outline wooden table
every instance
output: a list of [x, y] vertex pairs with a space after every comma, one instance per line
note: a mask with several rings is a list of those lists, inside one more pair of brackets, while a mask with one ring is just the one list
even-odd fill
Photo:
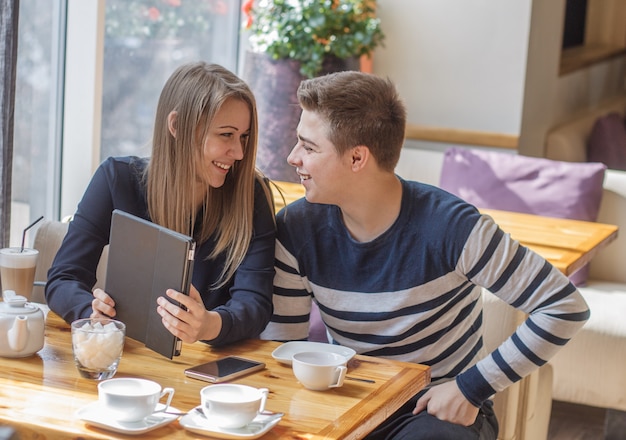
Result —
[[[233, 381], [258, 387], [267, 387], [271, 391], [265, 409], [286, 414], [279, 423], [262, 439], [356, 439], [362, 437], [430, 382], [430, 370], [426, 366], [358, 355], [348, 363], [348, 377], [373, 380], [374, 384], [347, 379], [341, 388], [320, 392], [306, 390], [296, 381], [290, 366], [282, 364], [272, 358], [271, 352], [281, 344], [272, 341], [250, 340], [222, 349], [215, 349], [203, 343], [183, 344], [182, 355], [170, 360], [152, 352], [136, 341], [126, 338], [125, 348], [116, 377], [141, 377], [155, 380], [164, 387], [173, 387], [176, 391], [171, 405], [182, 411], [188, 411], [200, 404], [200, 390], [209, 383], [185, 377], [183, 372], [185, 368], [223, 356], [232, 354], [265, 362], [268, 368]], [[74, 415], [78, 409], [97, 400], [97, 382], [79, 376], [72, 358], [70, 327], [52, 312], [46, 317], [45, 344], [43, 349], [31, 357], [19, 359], [0, 358], [0, 425], [10, 425], [16, 428], [21, 439], [40, 438], [52, 439], [73, 438], [135, 438], [88, 426]], [[139, 438], [156, 438], [179, 439], [205, 438], [185, 430], [177, 420], [168, 425], [140, 435]]]
[[[618, 226], [599, 223], [556, 218], [506, 211], [487, 209], [480, 209], [481, 212], [492, 217], [497, 224], [514, 239], [542, 256], [566, 275], [570, 275], [588, 263], [599, 251], [617, 238]], [[300, 183], [282, 182], [275, 182], [282, 194], [274, 190], [274, 201], [277, 210], [305, 195], [304, 187]]]
[[562, 272], [567, 275], [571, 275], [589, 262], [602, 249], [617, 238], [618, 232], [618, 226], [594, 222], [564, 219], [497, 210], [480, 209], [482, 213], [491, 216], [498, 225], [513, 238], [542, 256]]

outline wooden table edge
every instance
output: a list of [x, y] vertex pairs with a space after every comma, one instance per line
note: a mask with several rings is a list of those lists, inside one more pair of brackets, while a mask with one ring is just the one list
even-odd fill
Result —
[[430, 368], [420, 364], [414, 364], [405, 368], [400, 372], [388, 383], [387, 391], [391, 390], [395, 398], [389, 403], [385, 409], [380, 408], [374, 411], [370, 409], [373, 400], [377, 398], [377, 391], [368, 399], [361, 402], [351, 410], [353, 412], [366, 415], [361, 419], [348, 419], [348, 416], [344, 415], [335, 420], [335, 423], [345, 427], [348, 423], [352, 425], [351, 433], [347, 435], [335, 435], [331, 425], [320, 432], [325, 438], [329, 438], [347, 440], [360, 439], [372, 431], [409, 400], [430, 383]]

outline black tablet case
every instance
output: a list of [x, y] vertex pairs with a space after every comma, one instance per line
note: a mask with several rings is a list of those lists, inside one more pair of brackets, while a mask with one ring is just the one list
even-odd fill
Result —
[[105, 285], [105, 290], [115, 301], [116, 319], [125, 323], [127, 336], [144, 343], [147, 347], [171, 359], [180, 354], [181, 341], [169, 332], [162, 324], [161, 317], [156, 311], [157, 307], [156, 298], [162, 296], [173, 302], [165, 293], [169, 287], [189, 295], [194, 256], [195, 242], [191, 237], [176, 232], [125, 212], [115, 209], [112, 215], [110, 242]]

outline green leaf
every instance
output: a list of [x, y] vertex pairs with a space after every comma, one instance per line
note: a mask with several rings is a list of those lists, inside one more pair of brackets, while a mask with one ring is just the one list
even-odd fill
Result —
[[252, 24], [249, 29], [251, 50], [268, 53], [275, 59], [290, 58], [301, 62], [301, 74], [311, 78], [319, 73], [325, 56], [335, 56], [339, 58], [348, 58], [371, 54], [374, 49], [383, 43], [384, 38], [379, 19], [375, 17], [376, 0], [257, 0], [250, 12]]

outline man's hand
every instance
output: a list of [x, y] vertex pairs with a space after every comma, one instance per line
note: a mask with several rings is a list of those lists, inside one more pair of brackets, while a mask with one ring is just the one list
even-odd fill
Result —
[[209, 340], [218, 336], [222, 326], [221, 317], [217, 312], [206, 310], [199, 293], [192, 285], [189, 296], [172, 289], [166, 291], [167, 296], [184, 306], [186, 310], [172, 303], [162, 296], [157, 299], [158, 306], [157, 311], [162, 318], [162, 323], [171, 333], [179, 338], [184, 342], [191, 343], [201, 340]]
[[471, 426], [475, 421], [480, 409], [473, 405], [466, 399], [457, 386], [456, 381], [453, 380], [448, 382], [434, 386], [430, 389], [419, 399], [413, 412], [414, 415], [425, 410], [431, 415], [436, 417], [441, 420], [446, 421], [464, 426]]

